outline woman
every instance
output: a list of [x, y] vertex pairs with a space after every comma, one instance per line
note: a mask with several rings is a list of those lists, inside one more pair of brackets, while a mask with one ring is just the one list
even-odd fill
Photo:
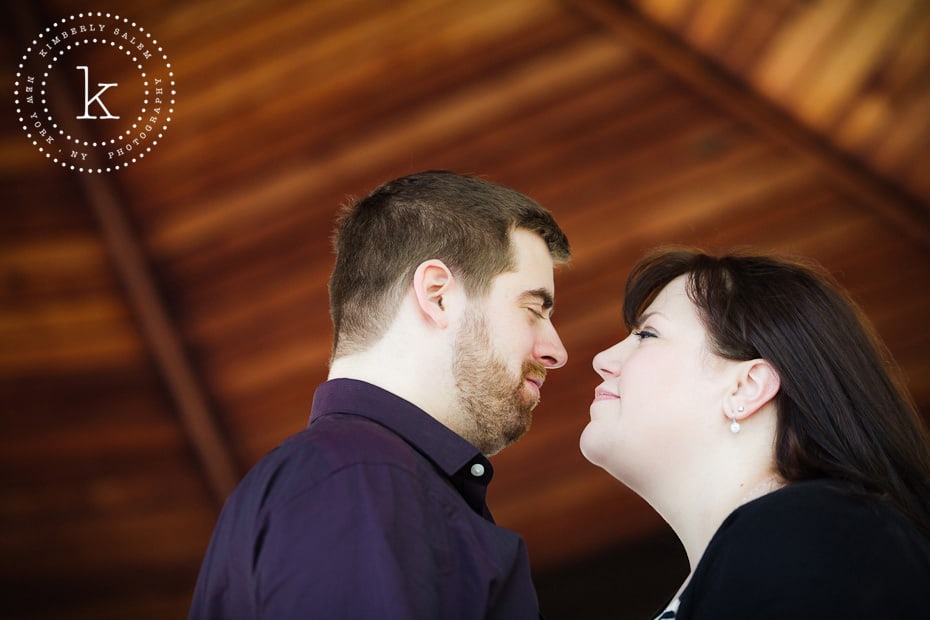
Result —
[[626, 286], [623, 314], [630, 336], [594, 357], [594, 369], [602, 377], [580, 443], [583, 454], [647, 500], [673, 528], [686, 549], [692, 573], [658, 618], [745, 619], [930, 618], [930, 442], [913, 405], [886, 365], [888, 355], [852, 302], [824, 272], [799, 262], [758, 256], [712, 257], [694, 250], [674, 249], [651, 254], [635, 265]]

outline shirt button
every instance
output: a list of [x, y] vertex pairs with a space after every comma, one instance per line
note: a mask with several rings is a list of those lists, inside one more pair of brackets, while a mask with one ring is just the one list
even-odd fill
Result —
[[470, 470], [471, 474], [475, 477], [479, 477], [479, 478], [483, 476], [485, 472], [485, 468], [481, 463], [476, 463], [471, 466]]

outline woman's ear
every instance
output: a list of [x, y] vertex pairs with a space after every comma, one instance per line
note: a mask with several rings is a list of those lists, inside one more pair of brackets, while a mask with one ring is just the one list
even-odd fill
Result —
[[418, 307], [424, 319], [443, 329], [449, 325], [449, 315], [443, 304], [443, 296], [447, 295], [454, 282], [454, 277], [448, 267], [441, 261], [437, 259], [431, 259], [420, 264], [414, 273], [413, 286]]
[[739, 363], [736, 369], [736, 383], [735, 387], [728, 396], [724, 409], [725, 414], [730, 420], [741, 421], [750, 417], [774, 399], [780, 388], [780, 378], [776, 370], [768, 361], [761, 359], [755, 359]]

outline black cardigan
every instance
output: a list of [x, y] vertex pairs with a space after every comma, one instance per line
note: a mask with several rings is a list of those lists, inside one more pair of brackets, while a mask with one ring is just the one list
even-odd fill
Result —
[[819, 480], [793, 484], [740, 507], [728, 516], [711, 540], [687, 588], [683, 591], [676, 619], [706, 620], [784, 620], [823, 620], [828, 618], [897, 619], [930, 619], [930, 540], [889, 503], [876, 497], [857, 495], [830, 481]]

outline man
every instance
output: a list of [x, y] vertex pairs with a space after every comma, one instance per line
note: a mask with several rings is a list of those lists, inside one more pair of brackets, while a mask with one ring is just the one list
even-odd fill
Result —
[[570, 260], [569, 243], [548, 211], [516, 191], [478, 179], [433, 170], [391, 181], [342, 212], [336, 239], [336, 260], [329, 286], [335, 341], [328, 381], [316, 389], [308, 429], [286, 440], [253, 468], [230, 497], [220, 517], [200, 573], [190, 618], [245, 619], [327, 618], [403, 620], [539, 618], [539, 611], [524, 543], [518, 535], [495, 525], [484, 499], [493, 472], [488, 458], [527, 432], [547, 370], [564, 365], [567, 354], [551, 322], [554, 291], [552, 265]]

